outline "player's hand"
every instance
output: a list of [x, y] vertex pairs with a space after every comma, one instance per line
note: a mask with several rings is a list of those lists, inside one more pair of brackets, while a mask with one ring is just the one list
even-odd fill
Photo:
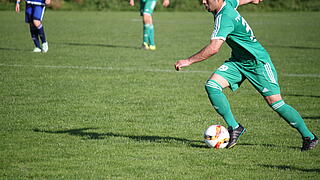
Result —
[[168, 0], [164, 0], [163, 2], [163, 6], [166, 7], [168, 7], [170, 3], [170, 1]]
[[50, 5], [51, 1], [52, 0], [45, 0], [45, 4], [48, 5]]
[[253, 5], [254, 4], [258, 4], [262, 1], [264, 0], [252, 0]]
[[135, 2], [134, 4], [134, 0], [130, 0], [130, 6], [134, 6]]
[[185, 67], [191, 65], [191, 62], [188, 60], [180, 60], [176, 62], [174, 66], [176, 67], [174, 68], [178, 71], [183, 67]]
[[16, 3], [15, 11], [18, 13], [20, 12], [20, 4], [18, 3]]

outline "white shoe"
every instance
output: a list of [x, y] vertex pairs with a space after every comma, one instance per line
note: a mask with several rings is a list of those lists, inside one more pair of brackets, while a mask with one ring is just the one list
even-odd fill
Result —
[[37, 47], [36, 47], [33, 49], [33, 52], [38, 53], [43, 51], [39, 48]]
[[42, 44], [42, 52], [46, 53], [47, 51], [48, 53], [48, 43], [46, 42]]
[[149, 45], [149, 50], [156, 50], [156, 46], [154, 45]]

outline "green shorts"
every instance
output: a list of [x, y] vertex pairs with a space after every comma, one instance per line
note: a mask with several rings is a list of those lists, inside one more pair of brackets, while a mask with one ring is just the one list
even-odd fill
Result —
[[242, 83], [246, 79], [250, 80], [249, 81], [261, 95], [266, 96], [274, 95], [276, 94], [280, 94], [280, 86], [279, 88], [277, 73], [275, 68], [271, 61], [265, 62], [248, 60], [250, 61], [245, 62], [231, 61], [227, 61], [214, 72], [215, 73], [220, 75], [226, 79], [229, 83], [231, 90], [235, 91]]
[[156, 7], [157, 0], [140, 0], [140, 15], [143, 16], [143, 14], [147, 14], [152, 15], [152, 14], [154, 11], [155, 5]]

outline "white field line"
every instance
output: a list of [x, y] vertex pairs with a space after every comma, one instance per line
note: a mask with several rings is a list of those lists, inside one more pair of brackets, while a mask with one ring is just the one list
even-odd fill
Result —
[[[43, 68], [62, 69], [72, 69], [91, 70], [105, 70], [109, 71], [113, 70], [118, 71], [132, 71], [153, 72], [161, 72], [172, 73], [176, 72], [172, 66], [172, 70], [158, 69], [148, 69], [128, 68], [110, 67], [106, 67], [86, 66], [64, 66], [44, 65], [34, 65], [14, 64], [0, 64], [0, 66], [5, 67], [22, 67], [39, 68]], [[320, 74], [281, 74], [281, 76], [292, 77], [299, 77], [316, 78], [320, 78]], [[182, 70], [184, 71], [180, 71], [180, 73], [205, 73], [209, 74], [213, 72], [214, 71], [194, 71]]]

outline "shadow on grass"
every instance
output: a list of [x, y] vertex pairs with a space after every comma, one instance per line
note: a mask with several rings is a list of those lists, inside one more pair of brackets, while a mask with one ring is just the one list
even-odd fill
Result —
[[283, 170], [295, 171], [306, 172], [314, 172], [319, 173], [320, 171], [320, 169], [308, 169], [291, 166], [283, 165], [269, 165], [259, 164], [258, 166], [266, 168], [269, 168]]
[[181, 142], [185, 144], [187, 144], [192, 147], [203, 148], [201, 145], [197, 145], [203, 141], [184, 139], [186, 138], [181, 138], [165, 136], [144, 136], [128, 135], [109, 132], [106, 133], [88, 132], [85, 131], [99, 129], [97, 128], [78, 128], [80, 129], [61, 130], [55, 131], [51, 131], [36, 129], [32, 130], [35, 132], [47, 133], [58, 134], [68, 134], [73, 136], [77, 136], [81, 137], [86, 140], [95, 140], [104, 139], [108, 137], [120, 137], [132, 139], [136, 141], [144, 141], [162, 143]]
[[319, 119], [320, 121], [320, 116], [310, 117], [311, 116], [307, 117], [303, 116], [305, 117], [301, 117], [304, 119]]
[[94, 47], [100, 47], [115, 48], [126, 48], [137, 49], [141, 49], [141, 48], [134, 46], [128, 46], [118, 45], [102, 44], [98, 44], [82, 43], [63, 43], [63, 45], [74, 46], [79, 46]]
[[[46, 133], [57, 134], [68, 134], [72, 136], [77, 136], [82, 138], [85, 140], [98, 140], [105, 139], [109, 137], [117, 137], [128, 138], [137, 141], [145, 141], [159, 143], [172, 143], [179, 142], [187, 145], [194, 148], [209, 148], [202, 142], [204, 141], [196, 140], [191, 140], [183, 138], [172, 137], [166, 136], [151, 136], [143, 135], [145, 136], [128, 135], [115, 133], [111, 132], [104, 133], [90, 132], [86, 132], [90, 130], [95, 130], [99, 128], [81, 128], [77, 129], [61, 130], [56, 131], [42, 130], [35, 128], [37, 129], [33, 129], [34, 132]], [[242, 143], [238, 143], [237, 146], [261, 146], [268, 147], [281, 148], [286, 147], [292, 149], [299, 149], [300, 151], [300, 147], [287, 146], [270, 144], [258, 144]]]
[[261, 146], [266, 147], [279, 148], [283, 148], [285, 147], [291, 149], [296, 149], [300, 150], [300, 147], [294, 146], [286, 146], [282, 145], [268, 144], [259, 144], [243, 143], [237, 143], [237, 146]]
[[288, 96], [301, 97], [307, 97], [316, 98], [320, 98], [320, 96], [314, 95], [307, 95], [293, 94], [283, 94], [283, 96]]
[[0, 47], [0, 50], [7, 51], [19, 51], [28, 52], [32, 52], [32, 49], [27, 50], [27, 49], [12, 48], [6, 48]]
[[312, 50], [319, 50], [320, 48], [320, 47], [313, 47], [299, 46], [291, 46], [277, 45], [268, 45], [270, 46], [266, 45], [265, 47], [269, 47], [284, 48], [289, 48], [294, 49], [307, 50], [311, 49]]

